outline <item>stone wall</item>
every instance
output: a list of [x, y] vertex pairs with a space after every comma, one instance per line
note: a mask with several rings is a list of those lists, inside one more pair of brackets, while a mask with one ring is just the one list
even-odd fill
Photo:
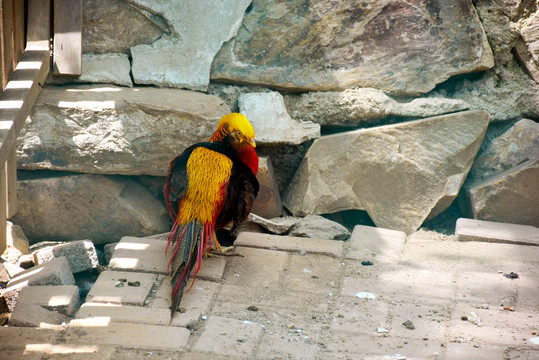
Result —
[[535, 0], [451, 1], [306, 1], [248, 0], [213, 1], [85, 0], [83, 16], [83, 75], [78, 78], [49, 78], [19, 138], [18, 165], [22, 171], [19, 186], [21, 210], [12, 221], [22, 226], [31, 241], [93, 238], [100, 243], [113, 242], [126, 235], [144, 235], [168, 231], [169, 225], [161, 192], [168, 161], [190, 144], [209, 138], [219, 118], [232, 110], [247, 114], [255, 128], [259, 154], [269, 156], [283, 204], [292, 215], [328, 214], [348, 210], [365, 210], [376, 225], [411, 233], [447, 209], [457, 197], [465, 216], [496, 221], [539, 225], [539, 131], [536, 122], [539, 118], [539, 15]]

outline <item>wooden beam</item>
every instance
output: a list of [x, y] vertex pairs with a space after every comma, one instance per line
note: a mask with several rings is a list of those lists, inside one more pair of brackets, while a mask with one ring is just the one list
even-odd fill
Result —
[[29, 18], [27, 29], [27, 42], [44, 41], [49, 41], [51, 36], [50, 32], [51, 22], [50, 16], [51, 8], [51, 0], [28, 0], [28, 20]]
[[28, 43], [26, 49], [10, 79], [6, 88], [0, 99], [0, 164], [5, 164], [16, 144], [16, 137], [24, 125], [26, 119], [30, 112], [49, 71], [50, 57], [48, 45], [37, 41], [36, 43]]
[[[7, 212], [6, 206], [0, 206], [0, 255], [4, 252], [7, 247], [7, 221], [6, 210]], [[0, 169], [0, 204], [6, 204], [6, 170], [3, 164]]]
[[7, 83], [7, 81], [14, 67], [14, 62], [13, 64], [14, 56], [13, 54], [14, 36], [13, 11], [12, 0], [2, 1], [1, 6], [2, 4], [2, 43], [1, 52], [3, 57], [2, 62], [3, 66], [2, 70], [4, 83], [2, 85], [4, 88]]
[[81, 76], [82, 66], [82, 0], [54, 0], [54, 33], [53, 56], [53, 75], [77, 76]]
[[24, 9], [25, 1], [23, 0], [14, 0], [13, 6], [14, 38], [14, 68], [18, 62], [24, 51], [26, 39], [25, 34], [25, 7]]
[[4, 73], [4, 58], [2, 54], [4, 53], [4, 34], [3, 27], [4, 29], [3, 15], [3, 0], [0, 0], [0, 96], [2, 93], [4, 88], [7, 83], [7, 78]]
[[11, 152], [6, 163], [6, 187], [7, 195], [6, 193], [7, 203], [7, 218], [10, 218], [16, 214], [18, 209], [17, 200], [17, 153], [15, 147]]

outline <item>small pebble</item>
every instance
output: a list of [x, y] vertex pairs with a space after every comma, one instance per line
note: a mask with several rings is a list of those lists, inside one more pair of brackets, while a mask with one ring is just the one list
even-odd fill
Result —
[[508, 274], [504, 274], [504, 277], [511, 279], [517, 279], [519, 278], [519, 274], [517, 273], [512, 272]]
[[375, 264], [370, 261], [362, 261], [361, 264], [363, 266], [371, 266]]
[[289, 329], [291, 329], [295, 328], [295, 324], [293, 323], [291, 323], [287, 325], [288, 330]]
[[415, 327], [412, 321], [408, 320], [402, 323], [402, 324], [406, 329], [413, 330], [415, 329]]
[[248, 307], [247, 310], [257, 312], [255, 311], [259, 311], [259, 308], [257, 306], [253, 305], [252, 305]]
[[201, 320], [207, 320], [208, 317], [206, 315], [202, 315], [204, 316], [201, 316]]
[[473, 312], [470, 312], [467, 316], [467, 320], [473, 324], [478, 325], [476, 326], [481, 326], [481, 320], [478, 315]]
[[378, 329], [377, 327], [377, 332], [380, 333], [389, 333], [389, 330], [388, 330], [384, 328], [379, 327]]

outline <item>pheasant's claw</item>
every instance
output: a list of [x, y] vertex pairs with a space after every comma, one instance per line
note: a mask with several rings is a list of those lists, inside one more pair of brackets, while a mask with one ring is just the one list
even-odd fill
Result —
[[243, 255], [238, 253], [232, 252], [235, 248], [234, 246], [231, 246], [227, 247], [221, 247], [212, 251], [210, 254], [213, 254], [213, 257], [217, 256], [238, 256], [243, 257]]

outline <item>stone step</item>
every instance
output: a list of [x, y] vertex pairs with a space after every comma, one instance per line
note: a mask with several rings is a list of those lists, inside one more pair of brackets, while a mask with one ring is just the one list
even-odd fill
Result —
[[109, 303], [120, 304], [143, 305], [151, 290], [156, 279], [156, 274], [116, 271], [109, 271], [102, 272], [88, 293], [86, 300], [93, 302]]
[[182, 327], [127, 323], [113, 322], [110, 318], [106, 317], [93, 317], [81, 319], [74, 319], [69, 323], [67, 332], [64, 335], [62, 341], [68, 344], [89, 344], [118, 346], [132, 348], [139, 348], [147, 350], [171, 350], [180, 351], [184, 349], [190, 334], [190, 331]]
[[392, 262], [397, 261], [404, 247], [406, 236], [405, 232], [394, 230], [360, 225], [356, 225], [352, 233], [347, 249], [346, 258], [365, 261], [378, 262]]
[[333, 257], [341, 257], [343, 250], [343, 242], [335, 240], [327, 240], [308, 238], [285, 236], [274, 235], [259, 233], [243, 232], [239, 234], [234, 243], [235, 246], [249, 247], [276, 250], [295, 252], [303, 252], [311, 254], [327, 255]]
[[539, 228], [533, 226], [513, 224], [463, 218], [457, 220], [455, 233], [459, 241], [472, 241], [491, 242], [524, 245], [532, 245], [539, 246]]
[[[161, 235], [157, 237], [136, 238], [138, 237], [123, 237], [120, 242], [116, 244], [112, 257], [109, 263], [109, 269], [117, 271], [131, 271], [152, 273], [165, 275], [169, 273], [168, 264], [171, 258], [166, 256], [165, 251], [168, 237]], [[198, 278], [213, 281], [219, 281], [222, 277], [226, 263], [225, 259], [221, 257], [208, 257], [203, 259], [203, 263], [197, 276]]]
[[48, 310], [57, 311], [66, 315], [73, 315], [78, 307], [79, 305], [79, 290], [77, 286], [73, 285], [65, 285], [61, 286], [32, 286], [23, 288], [20, 293], [18, 303], [24, 303], [38, 305]]
[[9, 326], [28, 327], [39, 327], [43, 323], [59, 325], [67, 320], [65, 316], [55, 311], [48, 310], [38, 305], [22, 301], [19, 301], [16, 305], [14, 310], [9, 320]]

